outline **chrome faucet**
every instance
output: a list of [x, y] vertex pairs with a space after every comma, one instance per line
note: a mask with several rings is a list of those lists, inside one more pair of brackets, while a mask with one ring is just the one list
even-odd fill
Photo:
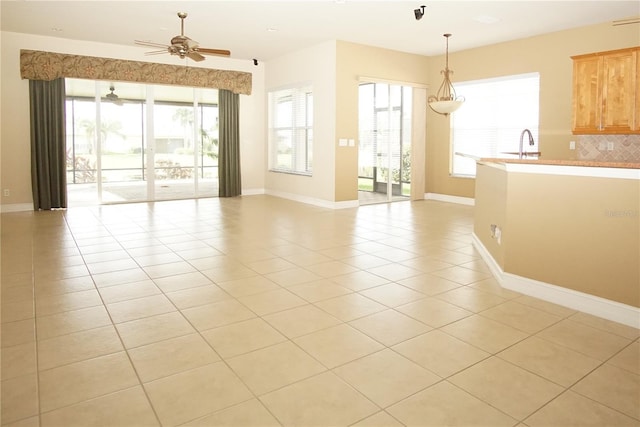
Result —
[[526, 155], [523, 151], [523, 144], [524, 134], [528, 134], [529, 141], [529, 145], [532, 146], [535, 144], [531, 131], [528, 129], [524, 129], [521, 134], [520, 137], [519, 145], [519, 149], [518, 156], [519, 154], [519, 159], [522, 159], [524, 155]]

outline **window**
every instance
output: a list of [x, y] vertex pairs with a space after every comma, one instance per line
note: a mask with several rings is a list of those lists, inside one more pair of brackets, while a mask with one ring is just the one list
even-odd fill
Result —
[[313, 95], [311, 86], [300, 87], [276, 90], [269, 93], [269, 105], [268, 110], [269, 120], [269, 169], [272, 171], [312, 175], [313, 121]]
[[539, 91], [539, 72], [498, 78], [459, 83], [455, 85], [456, 93], [464, 95], [466, 101], [461, 108], [451, 115], [452, 153], [451, 172], [453, 176], [475, 177], [476, 164], [473, 159], [455, 154], [462, 153], [480, 157], [510, 157], [506, 152], [518, 152], [520, 135], [525, 128], [532, 132], [535, 143], [533, 147], [528, 145], [528, 138], [525, 139], [524, 151], [538, 151]]

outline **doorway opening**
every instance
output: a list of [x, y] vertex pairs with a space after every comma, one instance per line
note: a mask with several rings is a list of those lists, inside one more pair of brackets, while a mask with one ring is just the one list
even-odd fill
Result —
[[359, 85], [359, 140], [358, 163], [358, 191], [360, 204], [383, 203], [410, 199], [411, 191], [412, 87], [382, 83], [364, 82]]

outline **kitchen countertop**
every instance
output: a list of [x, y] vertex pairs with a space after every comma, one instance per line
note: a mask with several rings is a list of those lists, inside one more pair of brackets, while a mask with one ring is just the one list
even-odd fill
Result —
[[640, 162], [614, 162], [602, 161], [580, 160], [569, 160], [547, 159], [529, 159], [507, 158], [479, 158], [478, 162], [495, 163], [507, 163], [539, 165], [577, 166], [586, 167], [622, 168], [629, 169], [640, 169]]

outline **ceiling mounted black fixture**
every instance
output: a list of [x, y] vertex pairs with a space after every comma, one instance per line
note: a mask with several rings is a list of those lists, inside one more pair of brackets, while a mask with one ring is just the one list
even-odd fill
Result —
[[425, 5], [421, 5], [420, 8], [416, 9], [414, 9], [414, 15], [416, 20], [421, 20], [425, 13]]

